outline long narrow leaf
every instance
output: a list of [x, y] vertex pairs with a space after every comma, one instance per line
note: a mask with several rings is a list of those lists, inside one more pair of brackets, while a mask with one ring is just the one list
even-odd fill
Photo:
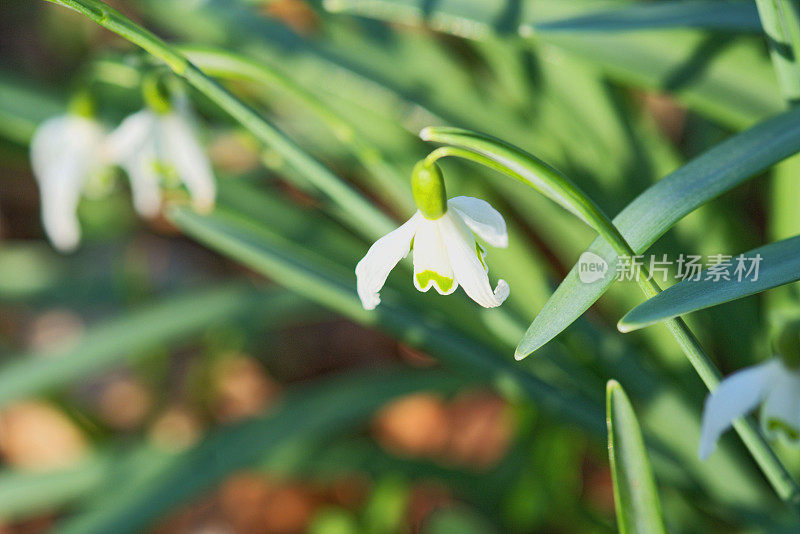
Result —
[[385, 198], [398, 205], [407, 211], [412, 211], [414, 206], [406, 176], [401, 175], [398, 170], [387, 162], [377, 147], [372, 144], [366, 136], [359, 134], [352, 122], [285, 74], [261, 61], [256, 61], [235, 53], [214, 47], [182, 46], [178, 48], [196, 65], [210, 75], [221, 78], [247, 79], [260, 84], [269, 89], [277, 88], [283, 90], [320, 120], [359, 161], [371, 174], [372, 185], [384, 194]]
[[[636, 253], [642, 253], [679, 220], [698, 207], [738, 185], [752, 176], [800, 150], [800, 111], [795, 110], [781, 114], [725, 141], [669, 175], [641, 194], [614, 219], [614, 223]], [[597, 239], [587, 250], [606, 262], [608, 269], [603, 278], [590, 283], [580, 282], [579, 264], [573, 268], [531, 325], [517, 348], [517, 357], [524, 357], [539, 348], [561, 332], [594, 303], [614, 281], [618, 257], [613, 248], [601, 239]]]
[[92, 456], [80, 462], [76, 466], [61, 470], [42, 472], [30, 472], [25, 470], [13, 471], [9, 469], [0, 472], [0, 520], [6, 521], [15, 520], [53, 511], [65, 502], [73, 502], [90, 494], [104, 481], [112, 465], [112, 459], [109, 454], [102, 456]]
[[612, 379], [607, 385], [606, 400], [608, 435], [608, 448], [612, 474], [618, 529], [621, 534], [657, 534], [666, 532], [662, 516], [660, 502], [638, 421], [628, 398], [621, 386]]
[[608, 10], [569, 18], [536, 23], [526, 27], [533, 31], [590, 31], [611, 32], [645, 30], [669, 28], [696, 28], [745, 32], [759, 32], [761, 28], [756, 7], [751, 0], [702, 0], [698, 1], [663, 1], [644, 4], [634, 4], [617, 9]]
[[146, 474], [133, 473], [124, 483], [111, 488], [81, 514], [61, 525], [58, 531], [62, 533], [89, 534], [141, 532], [164, 514], [216, 483], [232, 472], [252, 466], [267, 453], [286, 443], [305, 438], [325, 439], [329, 435], [344, 431], [363, 422], [382, 405], [397, 396], [420, 390], [453, 390], [464, 381], [433, 372], [381, 372], [359, 373], [331, 378], [291, 391], [273, 413], [219, 430], [188, 452], [162, 459], [155, 468], [145, 468]]
[[610, 6], [593, 1], [585, 2], [559, 0], [518, 5], [519, 10], [511, 9], [509, 2], [489, 2], [470, 0], [452, 0], [437, 2], [422, 0], [330, 0], [326, 5], [337, 12], [350, 12], [390, 21], [430, 25], [436, 30], [466, 37], [481, 39], [494, 34], [521, 29], [535, 43], [549, 44], [589, 61], [617, 80], [673, 93], [689, 106], [735, 128], [750, 126], [755, 121], [780, 111], [782, 107], [771, 67], [757, 48], [726, 35], [710, 35], [706, 32], [676, 29], [642, 32], [550, 31], [530, 29], [534, 25], [576, 16]]
[[[743, 253], [741, 262], [733, 257], [723, 279], [704, 271], [700, 274], [698, 280], [691, 279], [683, 280], [628, 312], [619, 322], [619, 329], [624, 332], [635, 330], [667, 319], [741, 298], [800, 280], [800, 235]], [[737, 265], [741, 265], [744, 270], [736, 274]], [[749, 271], [756, 265], [758, 270]]]
[[67, 343], [56, 349], [11, 357], [10, 362], [0, 369], [0, 406], [20, 398], [41, 393], [72, 383], [76, 380], [124, 362], [159, 344], [181, 340], [202, 329], [253, 311], [256, 306], [274, 306], [286, 313], [287, 307], [300, 302], [280, 292], [263, 294], [243, 286], [227, 286], [194, 291], [170, 298], [91, 328], [73, 343]]
[[63, 110], [64, 104], [58, 101], [56, 97], [45, 92], [41, 88], [30, 83], [21, 81], [17, 77], [4, 70], [0, 70], [0, 135], [15, 142], [26, 144], [32, 136], [38, 123], [45, 118], [58, 114]]

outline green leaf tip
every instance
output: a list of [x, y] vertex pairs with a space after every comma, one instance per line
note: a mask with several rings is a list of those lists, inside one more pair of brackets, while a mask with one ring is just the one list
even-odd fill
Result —
[[636, 330], [643, 328], [650, 325], [655, 323], [649, 322], [645, 323], [636, 321], [634, 315], [633, 321], [630, 317], [631, 313], [629, 312], [618, 321], [617, 325], [617, 330], [621, 333], [629, 333]]
[[609, 462], [611, 467], [618, 531], [622, 534], [646, 533], [659, 534], [666, 532], [663, 519], [660, 502], [638, 420], [627, 395], [621, 385], [616, 380], [608, 380], [606, 387], [606, 400]]

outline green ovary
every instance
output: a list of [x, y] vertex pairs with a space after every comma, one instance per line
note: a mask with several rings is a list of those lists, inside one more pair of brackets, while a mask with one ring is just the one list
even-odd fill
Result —
[[768, 430], [772, 431], [779, 430], [783, 432], [789, 440], [794, 441], [798, 441], [800, 438], [800, 431], [785, 422], [778, 419], [770, 418], [767, 422], [767, 426]]
[[432, 280], [437, 286], [441, 292], [448, 292], [453, 286], [454, 279], [443, 276], [431, 270], [427, 270], [416, 274], [416, 278], [420, 288], [427, 288], [429, 284]]

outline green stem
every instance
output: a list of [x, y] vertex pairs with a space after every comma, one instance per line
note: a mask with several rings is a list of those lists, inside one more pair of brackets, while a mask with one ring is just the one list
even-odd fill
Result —
[[[541, 161], [537, 160], [537, 175], [544, 177], [548, 187], [567, 201], [558, 201], [561, 205], [569, 204], [568, 209], [579, 217], [615, 247], [618, 253], [622, 255], [634, 256], [635, 254], [618, 230], [597, 204], [570, 182], [558, 171]], [[426, 157], [426, 163], [431, 164], [442, 157], [453, 156], [472, 161], [493, 169], [527, 185], [532, 187], [530, 180], [512, 168], [477, 151], [450, 146], [444, 146], [435, 150]], [[525, 153], [524, 157], [533, 157]]]
[[[768, 43], [773, 64], [783, 96], [789, 106], [800, 106], [800, 7], [797, 0], [756, 0], [760, 18]], [[800, 186], [797, 177], [797, 171], [800, 166], [800, 157], [795, 156], [779, 164], [772, 176], [772, 215], [770, 219], [770, 229], [773, 237], [780, 238], [796, 234], [800, 222], [794, 200], [800, 190]], [[789, 288], [783, 288], [768, 299], [768, 304], [774, 313], [779, 311], [786, 302], [793, 306], [796, 298]], [[796, 504], [800, 499], [796, 492], [788, 497]], [[747, 443], [744, 435], [740, 432], [743, 440]]]
[[[763, 29], [767, 37], [772, 59], [782, 94], [790, 106], [800, 104], [800, 33], [800, 7], [797, 0], [756, 0]], [[794, 156], [777, 165], [772, 174], [771, 181], [771, 195], [769, 229], [771, 238], [777, 240], [796, 235], [800, 230], [800, 213], [797, 209], [795, 200], [800, 194], [800, 181], [797, 177], [800, 166], [800, 156]], [[778, 310], [787, 304], [793, 306], [795, 295], [790, 287], [785, 287], [768, 295], [767, 304], [771, 311]]]
[[761, 22], [768, 41], [771, 56], [781, 90], [786, 101], [792, 105], [800, 103], [800, 65], [797, 60], [800, 55], [800, 7], [797, 0], [756, 0]]
[[156, 36], [99, 0], [44, 0], [70, 8], [85, 15], [93, 21], [137, 45], [165, 63], [170, 69], [224, 110], [261, 141], [281, 154], [296, 171], [301, 173], [335, 204], [337, 215], [351, 227], [363, 232], [365, 228], [372, 237], [378, 237], [392, 230], [397, 225], [370, 202], [323, 165], [305, 152], [293, 141], [188, 60], [185, 56]]
[[[800, 507], [800, 488], [764, 438], [751, 418], [745, 418], [734, 422], [734, 428], [780, 498], [796, 507]], [[621, 256], [636, 256], [635, 252], [601, 209], [576, 187], [570, 187], [567, 178], [551, 167], [535, 159], [534, 164], [538, 176], [546, 176], [551, 185], [562, 183], [568, 184], [559, 188], [559, 192], [569, 190], [581, 212], [589, 219], [588, 223], [608, 241]], [[680, 317], [664, 322], [696, 372], [709, 390], [713, 391], [720, 382], [721, 375], [687, 324]], [[443, 146], [431, 152], [425, 162], [431, 164], [444, 157], [456, 157], [477, 163], [507, 175], [536, 189], [527, 178], [502, 163], [479, 152], [468, 149], [450, 146]], [[643, 266], [638, 272], [637, 282], [647, 298], [652, 298], [662, 290]]]

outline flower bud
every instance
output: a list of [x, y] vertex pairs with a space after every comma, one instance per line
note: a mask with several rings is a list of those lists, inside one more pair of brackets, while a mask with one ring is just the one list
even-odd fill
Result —
[[427, 164], [424, 160], [417, 163], [414, 168], [412, 174], [412, 191], [415, 202], [422, 215], [428, 219], [435, 220], [441, 218], [447, 211], [447, 201], [445, 185], [442, 173], [438, 166], [435, 163]]
[[800, 320], [794, 320], [781, 325], [778, 330], [772, 341], [774, 353], [782, 359], [784, 366], [790, 369], [795, 369], [800, 368]]

